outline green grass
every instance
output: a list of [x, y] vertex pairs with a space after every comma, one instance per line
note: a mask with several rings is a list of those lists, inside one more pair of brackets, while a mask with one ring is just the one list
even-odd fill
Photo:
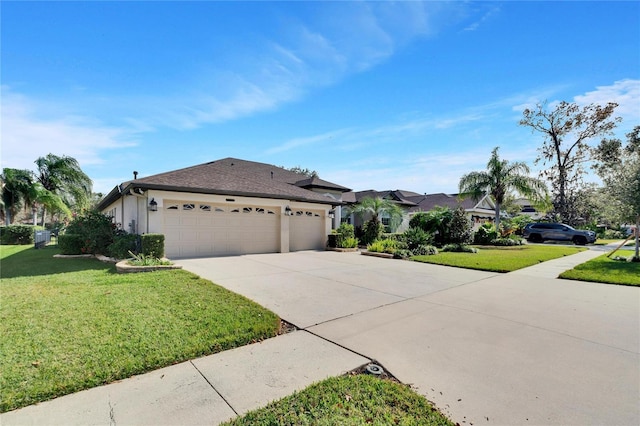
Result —
[[2, 302], [0, 309], [0, 411], [4, 412], [190, 359], [224, 350], [276, 335], [279, 329], [279, 317], [245, 298], [185, 271], [180, 270], [127, 274], [117, 274], [113, 265], [102, 263], [94, 259], [55, 259], [51, 256], [58, 252], [54, 247], [36, 250], [29, 246], [0, 246], [0, 290]]
[[270, 404], [267, 407], [250, 412], [225, 424], [230, 426], [249, 425], [405, 425], [453, 425], [453, 423], [437, 411], [427, 400], [404, 385], [367, 375], [347, 375], [322, 381], [292, 395]]
[[463, 268], [495, 272], [509, 272], [557, 258], [577, 253], [587, 249], [583, 248], [560, 246], [532, 245], [522, 245], [524, 246], [505, 247], [481, 246], [478, 253], [466, 253], [446, 252], [428, 256], [418, 256], [411, 258], [416, 261]]
[[[604, 255], [579, 265], [572, 269], [564, 272], [560, 274], [560, 278], [585, 281], [636, 286], [640, 286], [640, 263], [636, 263], [613, 260]], [[624, 253], [632, 256], [634, 253]], [[619, 251], [616, 255], [622, 255]]]

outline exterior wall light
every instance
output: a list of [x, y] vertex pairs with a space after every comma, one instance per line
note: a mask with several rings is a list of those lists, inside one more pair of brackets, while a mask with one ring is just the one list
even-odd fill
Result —
[[153, 212], [157, 211], [158, 208], [157, 203], [154, 199], [153, 197], [150, 202], [148, 207], [149, 211], [153, 211]]
[[332, 219], [336, 218], [335, 217], [335, 210], [330, 210], [328, 214], [328, 217]]
[[284, 213], [287, 216], [291, 216], [293, 213], [290, 207], [286, 205]]

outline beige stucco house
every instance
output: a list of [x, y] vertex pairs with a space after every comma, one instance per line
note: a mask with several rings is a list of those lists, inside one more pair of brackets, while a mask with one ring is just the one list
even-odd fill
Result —
[[157, 233], [165, 235], [165, 253], [170, 258], [284, 252], [324, 248], [331, 229], [339, 225], [342, 194], [351, 190], [315, 177], [311, 178], [273, 165], [231, 158], [226, 158], [208, 163], [124, 182], [116, 187], [98, 204], [98, 209], [113, 218], [114, 222], [130, 233]]

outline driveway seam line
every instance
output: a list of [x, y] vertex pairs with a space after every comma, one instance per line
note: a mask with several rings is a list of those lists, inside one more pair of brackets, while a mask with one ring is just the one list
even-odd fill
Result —
[[239, 416], [239, 414], [230, 403], [215, 387], [207, 378], [198, 368], [193, 362], [193, 360], [190, 360], [189, 362], [209, 385], [221, 398], [227, 405], [235, 414], [237, 416]]

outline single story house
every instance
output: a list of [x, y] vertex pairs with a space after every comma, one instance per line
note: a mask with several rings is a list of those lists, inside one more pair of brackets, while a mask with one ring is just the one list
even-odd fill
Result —
[[[399, 205], [405, 212], [402, 222], [397, 229], [390, 231], [401, 232], [408, 229], [410, 220], [416, 212], [428, 212], [438, 206], [447, 207], [454, 209], [460, 206], [464, 208], [475, 230], [488, 221], [494, 221], [495, 215], [495, 205], [491, 196], [485, 196], [477, 201], [470, 198], [459, 199], [458, 194], [446, 194], [442, 193], [430, 194], [419, 194], [415, 192], [403, 190], [392, 190], [382, 191], [368, 190], [366, 191], [350, 192], [343, 195], [343, 200], [349, 205], [356, 204], [366, 197], [379, 198], [390, 200]], [[342, 221], [353, 224], [357, 227], [361, 227], [367, 218], [361, 218], [349, 213], [348, 208], [343, 210]], [[385, 227], [389, 225], [389, 217], [382, 213], [381, 220]]]
[[339, 225], [342, 194], [352, 190], [321, 179], [290, 171], [278, 166], [232, 158], [226, 158], [211, 162], [138, 179], [134, 171], [134, 179], [116, 186], [98, 205], [98, 209], [113, 218], [114, 222], [130, 233], [157, 233], [165, 235], [165, 254], [171, 258], [299, 251], [324, 248], [331, 229]]

